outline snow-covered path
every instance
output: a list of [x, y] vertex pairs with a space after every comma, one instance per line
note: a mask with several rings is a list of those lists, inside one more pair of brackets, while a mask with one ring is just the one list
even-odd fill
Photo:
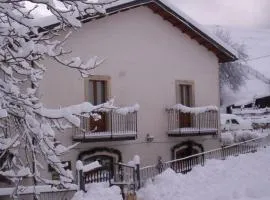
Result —
[[189, 173], [185, 175], [180, 174], [176, 174], [173, 170], [169, 169], [157, 177], [154, 182], [148, 183], [145, 188], [142, 188], [138, 193], [138, 199], [141, 200], [235, 200], [233, 199], [242, 200], [252, 200], [256, 199], [261, 200], [270, 200], [270, 147], [259, 152], [253, 154], [241, 155], [238, 157], [232, 157], [225, 161], [212, 160], [208, 161], [205, 167], [196, 167]]

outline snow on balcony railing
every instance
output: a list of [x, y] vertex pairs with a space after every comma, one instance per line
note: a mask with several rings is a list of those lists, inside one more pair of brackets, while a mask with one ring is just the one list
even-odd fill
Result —
[[218, 114], [218, 108], [215, 106], [193, 107], [189, 107], [179, 104], [172, 106], [167, 109], [168, 117], [168, 135], [171, 136], [192, 135], [203, 134], [201, 135], [212, 134], [217, 134], [218, 130], [218, 123], [219, 119]]
[[167, 110], [172, 110], [170, 109], [180, 111], [183, 113], [191, 113], [195, 114], [204, 113], [208, 111], [218, 111], [218, 107], [210, 105], [210, 106], [194, 107], [188, 107], [184, 105], [180, 104], [177, 104], [167, 108]]
[[81, 123], [79, 128], [74, 128], [73, 137], [74, 139], [85, 140], [83, 139], [89, 140], [93, 140], [104, 139], [102, 140], [111, 139], [122, 139], [126, 138], [135, 139], [137, 136], [137, 113], [139, 109], [139, 105], [135, 104], [134, 106], [127, 107], [123, 107], [111, 110], [105, 109], [100, 110], [96, 114], [100, 115], [100, 119], [96, 120], [92, 117], [89, 118], [85, 117], [81, 117]]

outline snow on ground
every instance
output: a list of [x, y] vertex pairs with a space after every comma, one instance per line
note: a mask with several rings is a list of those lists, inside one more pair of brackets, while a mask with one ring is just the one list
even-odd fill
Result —
[[138, 200], [236, 200], [270, 200], [270, 192], [269, 188], [270, 182], [270, 169], [269, 165], [270, 155], [270, 147], [259, 152], [251, 154], [241, 155], [237, 157], [232, 157], [224, 161], [220, 160], [208, 160], [205, 167], [199, 166], [195, 167], [191, 172], [185, 175], [181, 174], [176, 174], [173, 170], [169, 169], [162, 174], [156, 177], [153, 182], [148, 182], [147, 185], [138, 192]]
[[87, 193], [85, 193], [82, 191], [76, 192], [72, 199], [73, 200], [122, 200], [122, 197], [121, 192], [119, 187], [115, 186], [109, 187], [109, 183], [95, 183], [91, 184], [88, 184], [86, 187]]
[[262, 96], [266, 96], [270, 94], [270, 85], [268, 85], [252, 76], [253, 75], [247, 75], [248, 79], [247, 79], [245, 84], [240, 88], [240, 90], [235, 92], [228, 88], [225, 89], [224, 99], [223, 106], [228, 106], [239, 102], [244, 100], [247, 101], [252, 100], [255, 98], [253, 97]]

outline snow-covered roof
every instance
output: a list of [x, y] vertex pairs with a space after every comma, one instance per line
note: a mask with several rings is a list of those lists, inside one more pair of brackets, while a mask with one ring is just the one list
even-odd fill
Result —
[[200, 30], [200, 31], [208, 36], [214, 40], [220, 45], [226, 49], [237, 57], [236, 55], [238, 54], [236, 50], [234, 49], [229, 45], [224, 42], [200, 24], [194, 20], [181, 10], [177, 7], [168, 1], [166, 0], [157, 0], [163, 3], [167, 6], [172, 9], [178, 14], [189, 22]]
[[[89, 22], [93, 19], [99, 18], [110, 15], [115, 14], [120, 12], [118, 11], [123, 11], [135, 8], [141, 6], [146, 6], [153, 10], [157, 14], [161, 15], [165, 19], [172, 23], [176, 27], [180, 29], [187, 34], [193, 39], [197, 40], [199, 44], [205, 46], [208, 50], [213, 52], [218, 58], [220, 63], [233, 61], [237, 60], [237, 51], [225, 43], [201, 25], [199, 24], [170, 2], [166, 0], [120, 0], [106, 6], [106, 14], [99, 14], [92, 16], [85, 16], [81, 19], [83, 23]], [[48, 17], [40, 18], [32, 23], [41, 24], [45, 27], [52, 27], [56, 25], [57, 19], [53, 16], [46, 16]]]

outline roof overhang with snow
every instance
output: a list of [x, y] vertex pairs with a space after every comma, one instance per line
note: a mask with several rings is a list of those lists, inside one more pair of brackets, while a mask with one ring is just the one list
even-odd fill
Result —
[[[117, 13], [126, 11], [135, 8], [142, 6], [148, 7], [150, 9], [156, 14], [160, 15], [163, 19], [169, 21], [173, 26], [177, 28], [182, 32], [188, 35], [192, 39], [196, 40], [198, 43], [206, 48], [217, 56], [219, 63], [231, 62], [237, 60], [237, 52], [218, 38], [214, 35], [210, 33], [200, 25], [189, 17], [184, 13], [173, 5], [165, 0], [132, 0], [134, 1], [129, 1], [125, 3], [117, 3], [111, 6], [106, 9], [106, 14], [99, 14], [92, 16], [86, 15], [79, 19], [84, 23], [86, 23], [94, 19], [97, 19], [112, 15]], [[52, 24], [43, 28], [48, 28], [53, 27], [58, 24]]]

